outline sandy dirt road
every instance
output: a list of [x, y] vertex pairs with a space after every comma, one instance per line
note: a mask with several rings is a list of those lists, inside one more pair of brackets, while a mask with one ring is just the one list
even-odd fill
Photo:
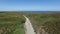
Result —
[[25, 34], [36, 34], [34, 31], [34, 30], [30, 21], [26, 16], [24, 16], [26, 19], [26, 21], [24, 25], [25, 29]]

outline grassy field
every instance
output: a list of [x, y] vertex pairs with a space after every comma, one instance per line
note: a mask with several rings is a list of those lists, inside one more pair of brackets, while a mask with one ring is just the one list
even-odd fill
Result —
[[12, 13], [14, 12], [7, 13], [9, 12], [3, 13], [4, 12], [0, 13], [0, 34], [24, 34], [25, 33], [24, 30], [24, 25], [23, 27], [25, 20], [25, 19], [22, 15], [21, 13]]
[[44, 26], [43, 29], [50, 34], [60, 34], [60, 13], [52, 13], [48, 14], [50, 13], [46, 14], [48, 13], [44, 14], [43, 13], [41, 14], [36, 14], [30, 13], [32, 14], [26, 14], [26, 16], [30, 19], [32, 24], [34, 28], [36, 33], [37, 33], [40, 28], [40, 26]]

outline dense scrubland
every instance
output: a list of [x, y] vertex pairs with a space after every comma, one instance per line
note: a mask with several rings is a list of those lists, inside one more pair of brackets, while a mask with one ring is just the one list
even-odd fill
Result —
[[18, 13], [10, 12], [11, 13], [7, 12], [1, 12], [0, 15], [0, 34], [24, 34], [24, 26], [23, 26], [25, 21], [24, 17], [20, 14], [22, 13]]
[[60, 13], [57, 12], [57, 13], [52, 12], [54, 13], [39, 13], [41, 14], [35, 13], [28, 13], [24, 12], [26, 13], [19, 12], [21, 13], [17, 12], [1, 12], [0, 15], [0, 34], [25, 34], [24, 26], [25, 18], [24, 19], [23, 15], [27, 16], [30, 20], [34, 28], [36, 33], [38, 33], [38, 30], [40, 33], [40, 30], [39, 30], [41, 26], [45, 26], [43, 27], [41, 28], [44, 29], [47, 33], [52, 34], [60, 34]]
[[47, 33], [52, 34], [60, 34], [60, 13], [56, 12], [58, 13], [53, 13], [55, 12], [51, 13], [47, 13], [37, 14], [30, 13], [32, 14], [26, 14], [26, 16], [30, 19], [32, 24], [34, 28], [36, 33], [38, 33], [38, 30], [40, 34], [40, 27], [43, 26], [42, 29], [44, 29]]

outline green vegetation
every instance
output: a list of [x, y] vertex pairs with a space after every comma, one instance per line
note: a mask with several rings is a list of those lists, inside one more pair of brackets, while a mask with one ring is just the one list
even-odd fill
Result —
[[44, 30], [50, 34], [60, 34], [60, 13], [56, 13], [46, 14], [34, 14], [30, 13], [32, 14], [26, 14], [27, 18], [28, 16], [31, 21], [31, 23], [32, 23], [36, 33], [37, 33], [40, 28], [40, 26], [44, 26], [43, 29], [46, 29]]
[[36, 33], [37, 33], [40, 28], [40, 26], [44, 26], [43, 29], [50, 34], [60, 34], [60, 13], [54, 13], [44, 14], [40, 14], [28, 13], [22, 13], [14, 12], [16, 13], [12, 12], [8, 13], [9, 12], [3, 13], [4, 12], [0, 13], [0, 34], [25, 34], [24, 27], [25, 18], [22, 16], [23, 14], [27, 16], [30, 20], [34, 28]]
[[25, 18], [20, 14], [22, 13], [17, 13], [9, 12], [11, 13], [5, 12], [7, 13], [0, 13], [0, 34], [24, 34], [24, 32], [25, 34], [23, 25], [25, 21]]

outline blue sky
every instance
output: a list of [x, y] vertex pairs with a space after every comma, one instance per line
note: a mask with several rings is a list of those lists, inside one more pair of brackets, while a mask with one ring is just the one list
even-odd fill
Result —
[[0, 11], [60, 11], [60, 0], [0, 0]]

